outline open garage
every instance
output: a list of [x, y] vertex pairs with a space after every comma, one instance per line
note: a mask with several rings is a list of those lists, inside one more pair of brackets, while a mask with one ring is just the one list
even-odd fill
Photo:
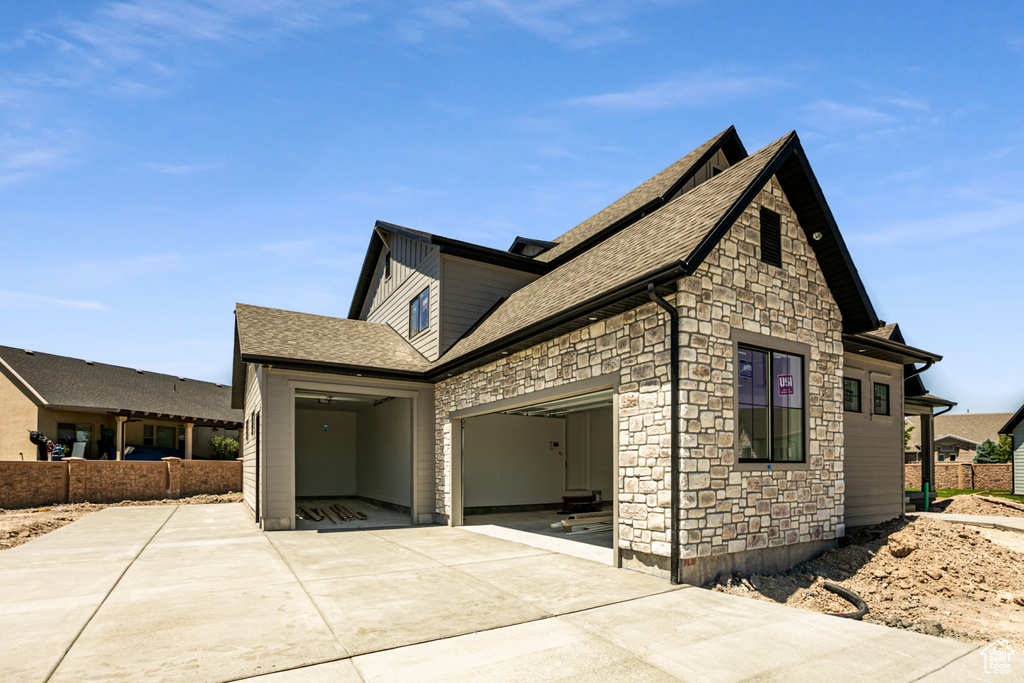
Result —
[[[579, 541], [609, 548], [613, 546], [613, 524], [616, 483], [615, 435], [611, 388], [599, 391], [559, 398], [464, 419], [462, 437], [463, 517], [465, 525], [491, 525]], [[575, 523], [563, 524], [572, 515]]]
[[295, 494], [298, 528], [323, 528], [327, 527], [360, 528], [407, 525], [411, 522], [413, 426], [411, 398], [305, 390], [295, 391]]

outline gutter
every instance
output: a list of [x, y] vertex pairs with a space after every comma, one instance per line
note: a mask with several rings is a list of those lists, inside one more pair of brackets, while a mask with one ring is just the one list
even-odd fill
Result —
[[678, 572], [680, 556], [679, 485], [680, 436], [679, 431], [680, 412], [679, 341], [679, 317], [677, 309], [655, 291], [655, 282], [651, 281], [647, 287], [649, 298], [668, 313], [670, 322], [670, 347], [671, 439], [670, 482], [671, 489], [670, 494], [670, 583], [679, 584]]
[[[927, 360], [923, 366], [919, 368], [915, 368], [912, 372], [908, 374], [904, 374], [904, 381], [908, 380], [921, 374], [926, 371], [934, 364], [934, 360]], [[951, 409], [952, 407], [951, 405], [947, 410]]]

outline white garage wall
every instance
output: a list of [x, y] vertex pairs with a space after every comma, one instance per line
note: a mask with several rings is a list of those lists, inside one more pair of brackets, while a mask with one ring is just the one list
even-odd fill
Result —
[[566, 415], [567, 445], [566, 490], [601, 490], [603, 500], [614, 500], [614, 474], [613, 469], [615, 462], [612, 426], [612, 408]]
[[[463, 456], [464, 507], [560, 503], [564, 489], [565, 477], [565, 420], [560, 418], [545, 418], [498, 414], [471, 418], [465, 421]], [[548, 444], [554, 440], [560, 445], [553, 450]]]
[[411, 506], [412, 403], [410, 399], [396, 398], [378, 406], [364, 409], [357, 413], [356, 441], [358, 480], [355, 494], [377, 500], [405, 506]]
[[[295, 497], [337, 496], [356, 495], [356, 413], [297, 408], [295, 412]], [[329, 429], [324, 431], [325, 423]]]

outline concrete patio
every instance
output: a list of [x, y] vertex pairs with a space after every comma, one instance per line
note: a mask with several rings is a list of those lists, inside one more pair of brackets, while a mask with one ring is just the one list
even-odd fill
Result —
[[778, 681], [815, 680], [960, 681], [984, 678], [983, 659], [974, 646], [671, 584], [664, 580], [493, 536], [443, 527], [321, 533], [309, 531], [262, 533], [241, 504], [110, 508], [0, 555], [0, 654], [5, 680], [18, 681], [228, 681], [256, 677], [264, 681], [457, 680], [558, 680], [587, 677], [603, 680]]

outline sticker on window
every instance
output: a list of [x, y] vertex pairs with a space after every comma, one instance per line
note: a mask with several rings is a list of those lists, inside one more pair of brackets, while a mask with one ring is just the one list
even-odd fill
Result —
[[753, 372], [752, 361], [748, 360], [740, 359], [739, 364], [739, 375], [742, 377], [753, 377]]
[[779, 395], [794, 395], [794, 384], [793, 375], [778, 375]]

